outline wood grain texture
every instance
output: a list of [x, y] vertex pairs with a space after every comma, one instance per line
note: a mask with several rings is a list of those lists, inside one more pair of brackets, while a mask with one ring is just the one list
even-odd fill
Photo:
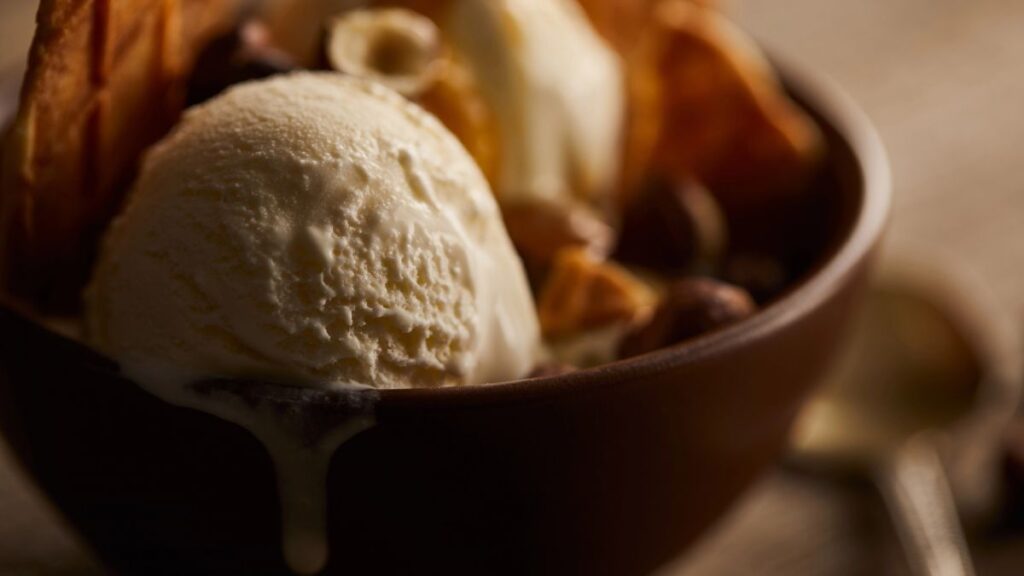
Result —
[[[886, 250], [893, 256], [906, 251], [971, 271], [992, 293], [996, 304], [1024, 325], [1024, 70], [1024, 1], [1007, 0], [731, 0], [730, 10], [772, 50], [832, 76], [854, 96], [878, 127], [891, 155], [896, 191], [893, 222]], [[756, 573], [809, 575], [898, 574], [905, 573], [884, 519], [862, 487], [838, 486], [781, 471], [759, 485], [697, 549], [665, 573], [683, 576]], [[0, 573], [53, 574], [91, 574], [99, 571], [2, 451], [0, 455]], [[0, 68], [20, 62], [32, 28], [33, 0], [0, 1]], [[1024, 561], [1021, 543], [981, 546], [979, 574], [1019, 574]]]

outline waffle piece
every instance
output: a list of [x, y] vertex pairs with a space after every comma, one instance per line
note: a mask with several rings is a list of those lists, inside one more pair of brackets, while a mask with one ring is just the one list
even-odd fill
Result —
[[0, 279], [6, 292], [48, 310], [73, 310], [89, 270], [96, 238], [117, 207], [141, 152], [168, 130], [182, 110], [185, 80], [196, 54], [207, 40], [233, 23], [238, 0], [42, 0], [37, 17], [37, 25], [17, 116], [5, 143], [0, 218]]
[[[655, 6], [659, 0], [578, 0], [598, 32], [622, 54], [628, 53], [638, 41], [651, 18]], [[687, 0], [695, 5], [711, 7], [718, 4], [718, 0]]]
[[495, 119], [491, 110], [485, 102], [473, 74], [457, 55], [450, 54], [435, 84], [416, 101], [433, 114], [455, 134], [473, 157], [492, 186], [499, 182], [500, 158], [500, 143]]
[[502, 213], [507, 231], [522, 259], [531, 278], [537, 279], [546, 274], [557, 256], [567, 247], [579, 247], [600, 258], [607, 257], [615, 241], [615, 232], [609, 224], [602, 220], [597, 212], [585, 204], [578, 202], [559, 204], [541, 201], [506, 202], [502, 207]]
[[[822, 136], [811, 119], [788, 99], [768, 62], [751, 40], [716, 11], [685, 0], [663, 0], [656, 8], [651, 22], [630, 57], [632, 117], [628, 141], [627, 180], [652, 170], [684, 179], [694, 177], [719, 195], [726, 208], [774, 201], [780, 194], [801, 190], [822, 151]], [[632, 182], [623, 189], [635, 189]]]
[[597, 31], [621, 53], [627, 52], [636, 42], [649, 20], [655, 0], [579, 0], [580, 4], [584, 9]]
[[537, 303], [542, 332], [547, 339], [571, 336], [615, 325], [628, 325], [641, 323], [648, 318], [656, 303], [656, 296], [653, 290], [627, 270], [613, 262], [601, 260], [583, 247], [571, 246], [561, 250], [554, 260], [550, 274], [540, 292]]

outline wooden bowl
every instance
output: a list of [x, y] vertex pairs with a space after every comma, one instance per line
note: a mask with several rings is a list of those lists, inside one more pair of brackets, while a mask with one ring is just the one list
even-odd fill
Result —
[[[823, 217], [828, 233], [813, 248], [816, 264], [792, 289], [750, 319], [732, 327], [668, 349], [565, 376], [478, 387], [382, 391], [376, 409], [376, 425], [341, 446], [332, 459], [328, 479], [329, 574], [641, 574], [676, 556], [718, 517], [781, 453], [793, 418], [822, 373], [860, 299], [889, 207], [890, 181], [883, 149], [865, 117], [840, 93], [820, 80], [784, 73], [792, 92], [820, 122], [830, 145], [821, 184], [827, 191]], [[5, 306], [0, 311], [0, 427], [24, 466], [111, 569], [120, 574], [288, 574], [281, 551], [281, 522], [273, 468], [265, 448], [245, 430], [209, 415], [164, 403], [118, 375], [117, 366], [76, 341], [58, 335], [27, 315]], [[328, 422], [333, 416], [320, 394], [308, 401]]]

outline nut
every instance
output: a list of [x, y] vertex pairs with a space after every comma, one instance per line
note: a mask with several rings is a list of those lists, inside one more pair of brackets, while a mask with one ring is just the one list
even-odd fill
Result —
[[[627, 168], [634, 176], [648, 168], [680, 178], [694, 177], [716, 192], [724, 204], [746, 204], [801, 190], [813, 172], [823, 146], [822, 136], [813, 121], [788, 99], [766, 59], [743, 33], [714, 10], [686, 0], [664, 0], [655, 9], [652, 21], [630, 56], [632, 108], [630, 144], [650, 157], [627, 159]], [[656, 138], [651, 132], [657, 127]]]
[[724, 267], [724, 277], [728, 282], [742, 287], [754, 296], [757, 301], [764, 302], [779, 294], [786, 286], [790, 278], [785, 265], [778, 258], [766, 255], [747, 253], [738, 253], [730, 257]]
[[546, 337], [562, 337], [616, 324], [629, 324], [643, 322], [652, 311], [656, 298], [652, 290], [627, 270], [614, 263], [602, 261], [581, 247], [569, 247], [560, 250], [554, 259], [550, 273], [540, 292], [538, 303], [538, 313], [542, 331]]
[[327, 62], [332, 69], [355, 76], [368, 78], [385, 85], [409, 98], [417, 98], [433, 85], [441, 71], [443, 56], [441, 33], [436, 25], [427, 17], [403, 8], [353, 10], [335, 18], [328, 23], [325, 49]]
[[615, 258], [625, 263], [668, 272], [690, 272], [711, 273], [717, 269], [728, 240], [726, 221], [716, 200], [706, 188], [691, 180], [676, 185], [664, 180], [655, 180], [647, 185], [639, 198], [628, 207], [623, 217]]
[[756, 311], [756, 305], [748, 293], [741, 288], [713, 280], [700, 278], [690, 278], [672, 283], [657, 308], [650, 322], [626, 337], [620, 347], [620, 357], [628, 357], [653, 351], [721, 328], [749, 317]]
[[498, 180], [499, 148], [496, 123], [478, 88], [475, 78], [464, 63], [444, 41], [436, 24], [429, 17], [405, 8], [356, 9], [335, 18], [329, 23], [324, 49], [328, 65], [336, 71], [373, 80], [389, 87], [431, 112], [462, 142], [492, 184]]
[[559, 251], [568, 247], [581, 247], [599, 258], [607, 255], [614, 241], [614, 233], [610, 226], [600, 219], [594, 211], [579, 202], [562, 205], [541, 201], [508, 203], [501, 208], [509, 235], [528, 269], [533, 273], [541, 273], [549, 268]]
[[293, 70], [296, 66], [290, 56], [275, 47], [266, 28], [261, 22], [250, 20], [241, 24], [230, 32], [210, 43], [198, 57], [188, 88], [187, 101], [190, 106], [212, 98], [231, 85], [247, 81], [254, 80]]

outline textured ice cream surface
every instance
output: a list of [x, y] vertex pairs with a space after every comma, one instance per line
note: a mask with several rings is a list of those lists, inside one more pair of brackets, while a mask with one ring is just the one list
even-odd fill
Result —
[[530, 371], [540, 342], [534, 306], [520, 263], [507, 236], [486, 179], [456, 139], [433, 118], [394, 93], [367, 82], [328, 73], [299, 73], [237, 86], [216, 99], [188, 111], [174, 131], [148, 153], [129, 202], [108, 233], [86, 298], [89, 335], [96, 346], [119, 361], [130, 378], [182, 383], [205, 378], [257, 378], [319, 386], [362, 385], [383, 388], [454, 386], [514, 379]]

